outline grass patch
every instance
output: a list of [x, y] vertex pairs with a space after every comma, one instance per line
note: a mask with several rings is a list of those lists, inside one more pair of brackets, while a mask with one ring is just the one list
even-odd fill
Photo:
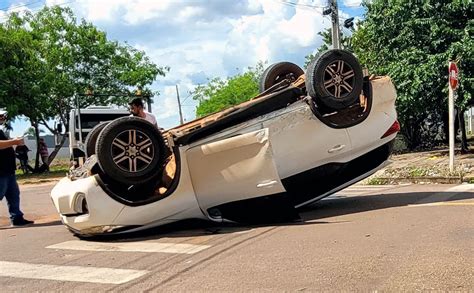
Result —
[[54, 162], [50, 165], [50, 169], [48, 172], [40, 173], [32, 173], [24, 174], [18, 167], [16, 171], [16, 175], [18, 182], [22, 184], [35, 183], [51, 182], [52, 181], [59, 178], [64, 177], [69, 170], [69, 161], [63, 160], [59, 160]]
[[389, 183], [387, 179], [386, 178], [382, 178], [374, 177], [373, 178], [369, 178], [366, 183], [368, 185], [387, 185]]
[[398, 178], [413, 178], [436, 177], [462, 177], [466, 174], [464, 166], [458, 166], [451, 172], [448, 166], [442, 165], [436, 165], [432, 166], [412, 166], [401, 168], [387, 168], [384, 172], [383, 177]]

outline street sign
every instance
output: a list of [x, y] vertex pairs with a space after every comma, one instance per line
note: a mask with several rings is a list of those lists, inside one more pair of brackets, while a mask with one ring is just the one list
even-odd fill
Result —
[[458, 86], [459, 82], [458, 81], [458, 69], [455, 62], [449, 62], [449, 84], [452, 90], [456, 90]]

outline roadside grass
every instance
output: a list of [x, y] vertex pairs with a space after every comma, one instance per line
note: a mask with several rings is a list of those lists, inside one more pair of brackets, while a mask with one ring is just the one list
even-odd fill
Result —
[[[19, 166], [17, 166], [16, 174], [17, 178], [19, 184], [33, 184], [49, 182], [54, 181], [65, 176], [69, 170], [69, 160], [63, 159], [58, 159], [53, 161], [48, 172], [40, 173], [32, 173], [24, 174], [19, 168]], [[31, 165], [35, 164], [31, 161]]]
[[[402, 181], [421, 182], [425, 181], [438, 182], [451, 181], [462, 180], [466, 174], [466, 170], [469, 170], [469, 167], [464, 165], [456, 166], [452, 173], [447, 165], [434, 165], [432, 166], [410, 166], [399, 168], [387, 168], [382, 171], [377, 173], [366, 180], [365, 184], [370, 185], [384, 185], [391, 184]], [[474, 181], [471, 179], [468, 181]]]

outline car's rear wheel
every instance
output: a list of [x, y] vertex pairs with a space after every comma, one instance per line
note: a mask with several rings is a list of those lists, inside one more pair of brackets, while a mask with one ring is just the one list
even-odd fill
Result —
[[101, 169], [104, 173], [115, 181], [131, 185], [135, 185], [148, 183], [161, 175], [161, 171], [166, 157], [165, 145], [163, 137], [157, 128], [146, 120], [135, 117], [123, 117], [113, 121], [104, 127], [98, 138], [96, 145], [96, 153], [99, 165]]
[[353, 104], [358, 100], [362, 90], [363, 82], [363, 76], [362, 69], [356, 57], [348, 51], [337, 49], [324, 52], [312, 61], [309, 63], [306, 73], [306, 89], [309, 95], [317, 101], [325, 106], [335, 110], [343, 109]]
[[259, 86], [260, 92], [262, 92], [277, 84], [286, 79], [291, 82], [295, 81], [300, 75], [304, 74], [304, 71], [297, 65], [290, 62], [280, 62], [271, 65], [266, 69], [262, 75]]
[[86, 152], [86, 156], [89, 157], [95, 154], [96, 150], [96, 143], [100, 133], [104, 128], [110, 121], [105, 121], [107, 122], [102, 122], [96, 125], [87, 135], [85, 140]]

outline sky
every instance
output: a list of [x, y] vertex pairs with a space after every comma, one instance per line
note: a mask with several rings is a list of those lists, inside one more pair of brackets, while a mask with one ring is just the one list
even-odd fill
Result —
[[[45, 5], [58, 5], [71, 7], [78, 19], [83, 18], [105, 32], [110, 40], [126, 43], [145, 52], [158, 66], [169, 66], [170, 70], [165, 77], [159, 76], [150, 88], [161, 93], [155, 97], [151, 112], [156, 115], [159, 126], [167, 129], [178, 125], [180, 120], [176, 95], [176, 84], [179, 89], [184, 119], [188, 121], [194, 120], [197, 103], [189, 94], [198, 84], [206, 84], [208, 80], [217, 77], [225, 78], [244, 72], [249, 67], [254, 67], [260, 60], [269, 64], [282, 61], [289, 61], [303, 67], [305, 56], [315, 52], [323, 42], [317, 33], [331, 26], [330, 18], [322, 15], [322, 11], [328, 0], [123, 0], [0, 0], [0, 22], [5, 21], [7, 13], [24, 10], [37, 11]], [[363, 17], [364, 9], [360, 6], [361, 0], [338, 0], [340, 20], [350, 17]], [[30, 123], [18, 117], [13, 124], [13, 136], [22, 135]]]

